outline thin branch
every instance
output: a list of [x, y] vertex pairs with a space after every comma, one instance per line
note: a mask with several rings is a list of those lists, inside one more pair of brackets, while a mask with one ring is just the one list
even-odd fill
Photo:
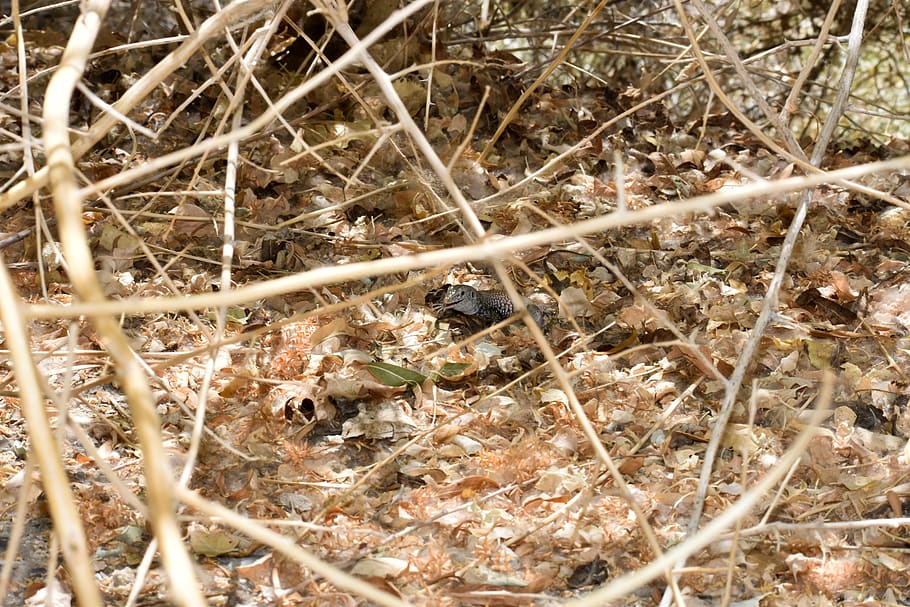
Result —
[[[69, 265], [69, 278], [85, 303], [99, 303], [106, 300], [97, 276], [82, 217], [82, 201], [75, 178], [75, 163], [68, 134], [69, 111], [72, 94], [85, 69], [86, 61], [108, 7], [107, 0], [88, 0], [83, 5], [83, 13], [72, 33], [58, 69], [48, 85], [44, 110], [45, 142], [48, 158], [47, 174], [50, 178], [63, 248]], [[174, 509], [173, 484], [161, 436], [153, 397], [144, 372], [116, 318], [111, 316], [100, 316], [92, 318], [117, 368], [117, 374], [129, 402], [144, 456], [151, 525], [161, 543], [162, 561], [168, 574], [175, 603], [192, 607], [203, 607], [205, 603], [190, 559], [183, 544]], [[84, 541], [80, 551], [70, 535], [73, 523], [61, 521], [56, 524], [61, 535], [64, 554], [71, 569], [81, 602], [85, 604], [101, 604]], [[54, 477], [53, 484], [67, 483]], [[40, 439], [38, 445], [48, 440]]]
[[839, 180], [856, 178], [866, 175], [907, 169], [910, 165], [910, 155], [886, 161], [865, 164], [812, 175], [765, 182], [722, 191], [682, 201], [664, 204], [626, 212], [616, 212], [567, 225], [526, 234], [479, 242], [471, 245], [378, 260], [320, 268], [263, 282], [242, 286], [225, 293], [206, 293], [181, 297], [155, 298], [129, 298], [90, 305], [77, 303], [68, 306], [32, 304], [27, 311], [31, 318], [57, 318], [114, 314], [137, 314], [210, 308], [222, 305], [237, 305], [291, 292], [368, 277], [475, 261], [496, 259], [521, 250], [568, 240], [617, 227], [643, 223], [667, 217], [707, 211], [729, 202], [785, 193]]

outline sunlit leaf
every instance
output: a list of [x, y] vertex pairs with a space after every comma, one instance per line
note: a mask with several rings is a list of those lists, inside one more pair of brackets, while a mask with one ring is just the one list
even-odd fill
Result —
[[464, 363], [446, 362], [438, 372], [438, 375], [446, 378], [459, 377], [470, 365], [470, 363]]
[[380, 382], [388, 386], [398, 387], [407, 385], [410, 386], [418, 386], [425, 382], [427, 377], [419, 373], [412, 370], [388, 363], [380, 362], [373, 362], [366, 365], [369, 372]]

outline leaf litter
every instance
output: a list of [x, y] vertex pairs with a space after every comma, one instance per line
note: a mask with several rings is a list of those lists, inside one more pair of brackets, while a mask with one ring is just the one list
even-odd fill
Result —
[[[469, 262], [429, 271], [373, 276], [248, 303], [232, 311], [207, 400], [206, 429], [194, 467], [193, 489], [250, 517], [266, 520], [324, 559], [418, 605], [560, 604], [653, 560], [638, 521], [594, 454], [538, 346], [520, 320], [475, 334], [438, 318], [426, 296], [447, 283], [500, 288], [489, 264]], [[779, 314], [766, 334], [725, 434], [706, 505], [707, 519], [723, 511], [775, 463], [804, 423], [825, 369], [839, 371], [832, 413], [780, 491], [742, 519], [732, 564], [730, 536], [694, 556], [680, 583], [688, 596], [718, 598], [731, 568], [739, 576], [734, 593], [742, 601], [762, 595], [779, 605], [806, 595], [820, 600], [906, 597], [906, 526], [814, 530], [811, 524], [906, 516], [907, 377], [906, 213], [832, 185], [818, 190], [782, 293]], [[585, 243], [561, 242], [507, 260], [517, 290], [558, 310], [546, 333], [581, 404], [665, 549], [683, 540], [693, 493], [725, 384], [758, 316], [796, 200], [744, 199], [699, 215], [677, 215], [591, 234]], [[751, 179], [738, 166], [773, 180], [794, 170], [745, 135], [673, 119], [661, 101], [637, 115], [630, 129], [592, 140], [556, 171], [515, 190], [526, 175], [641, 98], [641, 93], [543, 87], [480, 164], [480, 145], [456, 146], [471, 127], [480, 139], [490, 137], [515, 98], [515, 55], [504, 53], [434, 68], [435, 80], [401, 78], [394, 85], [410, 113], [420, 114], [428, 97], [436, 101], [424, 129], [460, 189], [473, 200], [493, 199], [475, 209], [491, 234], [519, 235], [612, 213], [739, 187]], [[293, 131], [275, 130], [243, 143], [233, 280], [245, 284], [317, 268], [398, 257], [466, 244], [460, 216], [451, 212], [444, 186], [409, 155], [407, 137], [374, 118], [390, 110], [372, 79], [353, 73], [312, 94]], [[136, 183], [117, 192], [117, 208], [137, 210], [133, 195], [150, 199], [125, 225], [99, 203], [85, 219], [111, 298], [209, 292], [219, 288], [222, 168], [216, 161], [176, 174], [173, 196], [150, 196], [155, 186]], [[68, 359], [63, 320], [32, 325], [33, 348], [52, 389], [71, 381], [78, 395], [68, 411], [86, 430], [106, 462], [134, 493], [142, 489], [140, 459], [122, 394], [109, 379], [103, 347], [88, 324], [78, 326], [77, 354]], [[355, 601], [298, 563], [216, 522], [195, 519], [186, 526], [187, 545], [207, 575], [206, 592], [218, 599], [293, 605]], [[185, 454], [205, 375], [214, 316], [174, 314], [123, 319], [136, 349], [154, 369], [165, 436], [177, 462]], [[145, 543], [143, 521], [73, 442], [62, 455], [74, 482], [104, 592], [123, 600]], [[136, 117], [160, 112], [174, 122], [143, 153], [124, 156], [117, 171], [192, 144], [193, 127], [218, 100], [217, 86], [191, 91], [196, 62], [145, 101]], [[61, 267], [32, 239], [6, 248], [16, 282], [23, 297], [37, 302], [43, 279], [50, 302], [70, 303], [73, 295]], [[10, 391], [0, 407], [5, 441], [26, 443], [25, 429]], [[120, 148], [112, 141], [80, 162], [90, 179], [101, 179]], [[3, 505], [9, 518], [23, 452], [8, 448]], [[290, 71], [277, 59], [256, 73], [272, 94], [289, 85]], [[873, 161], [882, 151], [870, 145], [852, 154], [834, 152], [830, 167]], [[881, 175], [864, 185], [906, 196], [903, 176]], [[6, 233], [33, 222], [31, 209], [5, 210]], [[623, 604], [651, 605], [660, 581], [642, 587]], [[144, 594], [163, 596], [165, 583], [158, 572], [145, 580]], [[146, 258], [142, 245], [171, 260], [164, 276]], [[614, 145], [628, 157], [619, 184], [612, 169]], [[487, 110], [471, 124], [488, 85]], [[192, 94], [199, 96], [180, 112], [175, 102]], [[37, 261], [50, 271], [40, 279]]]

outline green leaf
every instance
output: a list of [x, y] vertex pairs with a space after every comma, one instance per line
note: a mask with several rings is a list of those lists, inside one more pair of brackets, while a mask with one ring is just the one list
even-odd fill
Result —
[[373, 362], [366, 365], [367, 370], [378, 380], [385, 385], [395, 387], [406, 386], [418, 386], [422, 384], [426, 381], [427, 377], [415, 371], [385, 362]]
[[444, 378], [459, 377], [470, 365], [469, 363], [462, 363], [446, 362], [438, 372], [438, 375]]

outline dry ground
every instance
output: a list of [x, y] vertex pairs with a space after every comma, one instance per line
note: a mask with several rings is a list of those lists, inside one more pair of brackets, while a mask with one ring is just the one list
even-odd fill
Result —
[[[79, 208], [104, 296], [118, 303], [117, 322], [143, 365], [173, 482], [283, 535], [328, 564], [414, 605], [556, 605], [590, 596], [686, 541], [688, 527], [703, 506], [701, 528], [755, 497], [724, 529], [699, 532], [704, 545], [677, 569], [679, 594], [691, 605], [910, 604], [908, 353], [910, 318], [910, 186], [906, 163], [809, 188], [805, 161], [779, 153], [717, 106], [682, 120], [667, 99], [582, 78], [576, 87], [534, 83], [521, 53], [433, 41], [432, 11], [420, 13], [372, 48], [401, 103], [398, 107], [363, 62], [348, 65], [229, 148], [204, 143], [249, 124], [348, 48], [332, 37], [322, 64], [299, 49], [300, 35], [281, 27], [252, 73], [236, 67], [264, 17], [233, 27], [236, 51], [221, 32], [146, 94], [128, 116], [158, 137], [116, 125], [77, 163], [81, 184], [100, 184]], [[24, 305], [32, 354], [43, 382], [28, 388], [6, 363], [0, 397], [0, 534], [11, 570], [4, 604], [43, 600], [54, 579], [58, 604], [66, 604], [73, 577], [48, 550], [50, 512], [37, 467], [27, 464], [34, 437], [22, 409], [23, 390], [41, 390], [84, 531], [95, 579], [107, 605], [169, 602], [166, 572], [150, 544], [148, 458], [105, 331], [84, 315], [53, 314], [81, 300], [59, 247], [58, 214], [46, 189], [20, 202], [9, 195], [23, 161], [15, 40], [0, 45], [3, 135], [2, 255], [13, 284]], [[180, 492], [179, 527], [208, 604], [369, 605], [357, 590], [264, 537], [255, 537]], [[514, 291], [549, 310], [550, 322], [540, 336], [519, 318], [479, 333], [439, 319], [426, 295], [455, 282]], [[84, 79], [95, 94], [112, 103], [180, 43], [131, 48], [124, 29], [101, 37]], [[868, 138], [829, 147], [819, 165], [829, 171], [908, 157], [906, 140]], [[26, 56], [29, 75], [57, 65], [66, 37], [33, 22]], [[657, 605], [668, 582], [663, 575], [641, 579], [611, 605]], [[82, 94], [70, 106], [72, 127], [87, 130], [100, 113]], [[712, 437], [718, 448], [703, 503], [696, 493]], [[410, 116], [446, 169], [441, 176], [404, 116]], [[774, 279], [782, 280], [767, 325], [759, 316]], [[28, 109], [38, 116], [46, 80], [36, 78]], [[776, 193], [753, 195], [750, 185], [784, 183]], [[181, 162], [155, 163], [180, 150], [196, 150]], [[796, 220], [800, 229], [792, 256], [786, 234]], [[288, 20], [312, 26], [299, 4]], [[175, 19], [146, 6], [141, 19]], [[798, 463], [786, 454], [804, 432]], [[828, 410], [813, 430], [811, 412]], [[755, 488], [776, 473], [769, 491]]]

